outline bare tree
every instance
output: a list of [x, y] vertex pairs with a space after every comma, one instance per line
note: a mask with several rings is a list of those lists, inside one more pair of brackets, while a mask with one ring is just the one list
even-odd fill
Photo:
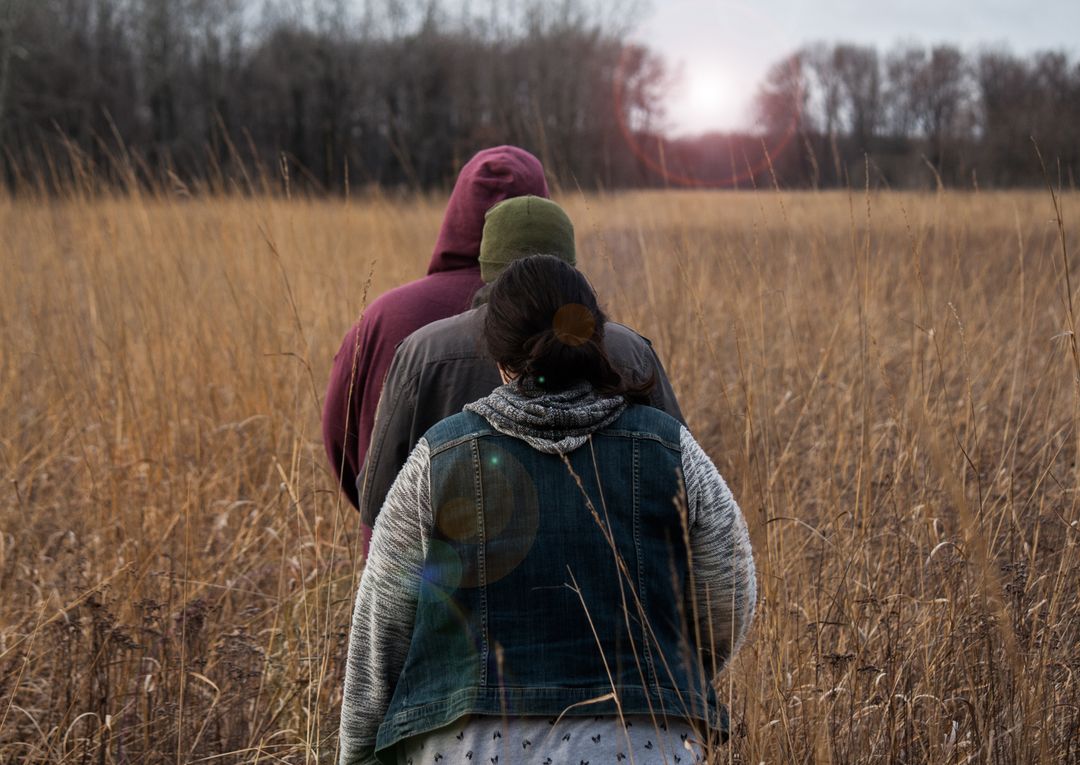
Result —
[[969, 125], [971, 91], [966, 61], [958, 49], [951, 46], [936, 46], [931, 50], [929, 58], [916, 82], [916, 96], [921, 124], [927, 138], [930, 162], [939, 168], [965, 127]]
[[785, 132], [792, 129], [800, 133], [814, 128], [808, 108], [810, 102], [805, 51], [800, 51], [775, 63], [769, 70], [755, 100], [755, 108], [758, 121], [766, 132]]
[[7, 113], [7, 106], [12, 58], [15, 52], [15, 40], [14, 33], [18, 19], [23, 9], [23, 0], [3, 0], [0, 4], [0, 147], [4, 147], [4, 131]]
[[1030, 158], [1030, 147], [1028, 139], [1032, 131], [1032, 111], [1030, 107], [1032, 92], [1031, 74], [1028, 63], [1003, 50], [988, 50], [979, 55], [975, 65], [975, 75], [978, 91], [982, 148], [982, 175], [989, 178], [991, 162], [995, 175], [1006, 183], [1014, 183], [1021, 177]]
[[921, 76], [927, 61], [927, 54], [925, 48], [912, 46], [902, 46], [889, 52], [886, 58], [886, 81], [885, 96], [887, 104], [885, 112], [886, 132], [895, 137], [913, 137], [919, 128], [920, 113], [919, 96]]
[[835, 67], [839, 81], [842, 85], [848, 120], [849, 133], [856, 143], [856, 150], [865, 152], [872, 148], [871, 143], [882, 121], [881, 84], [881, 74], [878, 54], [876, 48], [851, 45], [838, 45], [834, 54]]

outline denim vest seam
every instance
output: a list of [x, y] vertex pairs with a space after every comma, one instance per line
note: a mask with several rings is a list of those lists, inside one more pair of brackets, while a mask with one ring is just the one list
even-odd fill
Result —
[[478, 439], [474, 434], [471, 440], [471, 449], [474, 473], [474, 485], [477, 519], [477, 534], [479, 542], [477, 554], [480, 606], [481, 648], [479, 658], [479, 678], [481, 687], [486, 687], [488, 683], [489, 644], [487, 602], [486, 549], [486, 527], [484, 513], [484, 499]]
[[657, 442], [673, 451], [681, 451], [681, 446], [669, 440], [658, 434], [619, 429], [605, 429], [595, 433], [596, 436], [607, 436], [623, 438], [643, 439]]
[[479, 437], [492, 434], [489, 431], [470, 431], [466, 433], [452, 438], [446, 441], [435, 444], [429, 443], [429, 447], [431, 456], [441, 454], [453, 448], [469, 442]]
[[[641, 619], [644, 620], [649, 612], [644, 577], [644, 559], [641, 540], [640, 503], [640, 443], [638, 437], [632, 437], [632, 459], [633, 481], [632, 498], [634, 545], [638, 577], [638, 598], [641, 610]], [[641, 643], [645, 658], [650, 686], [658, 686], [650, 641], [647, 631], [646, 624], [642, 621]]]

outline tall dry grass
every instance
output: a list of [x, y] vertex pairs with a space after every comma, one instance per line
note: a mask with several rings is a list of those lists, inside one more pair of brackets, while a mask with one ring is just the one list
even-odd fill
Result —
[[[725, 679], [735, 732], [721, 762], [1060, 762], [1080, 760], [1080, 622], [1077, 599], [1079, 393], [1063, 249], [1077, 251], [1080, 197], [1064, 197], [1060, 232], [1049, 194], [668, 193], [564, 198], [579, 232], [580, 259], [615, 316], [651, 337], [665, 361], [690, 424], [741, 500], [755, 540], [761, 598], [753, 634]], [[317, 421], [330, 359], [367, 297], [421, 274], [441, 218], [442, 199], [338, 201], [161, 196], [0, 202], [0, 531], [0, 760], [33, 762], [308, 762], [333, 758], [349, 615], [359, 571], [356, 515], [332, 488]]]

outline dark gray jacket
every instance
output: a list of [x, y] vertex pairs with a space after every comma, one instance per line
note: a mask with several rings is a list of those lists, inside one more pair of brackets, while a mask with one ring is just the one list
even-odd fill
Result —
[[[408, 336], [397, 348], [379, 399], [371, 442], [357, 485], [363, 524], [373, 526], [391, 485], [414, 447], [426, 431], [445, 418], [461, 412], [465, 405], [488, 395], [502, 384], [498, 370], [483, 346], [483, 324], [487, 307], [482, 306], [461, 314], [431, 323]], [[610, 322], [605, 327], [605, 348], [617, 368], [634, 380], [643, 380], [653, 375], [656, 382], [649, 403], [685, 423], [662, 364], [647, 339], [621, 324]]]

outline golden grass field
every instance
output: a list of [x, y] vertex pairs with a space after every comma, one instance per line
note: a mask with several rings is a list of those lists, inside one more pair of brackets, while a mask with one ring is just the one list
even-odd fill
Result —
[[[1068, 297], [1080, 274], [1066, 279], [1064, 249], [1080, 251], [1080, 195], [1064, 195], [1060, 231], [1050, 193], [761, 193], [660, 192], [561, 198], [578, 226], [579, 258], [613, 316], [651, 337], [665, 362], [692, 429], [719, 466], [744, 510], [755, 542], [760, 598], [754, 630], [723, 682], [732, 710], [734, 736], [716, 763], [1055, 763], [1080, 761], [1080, 608], [1078, 604], [1080, 366]], [[356, 514], [334, 490], [322, 448], [318, 414], [332, 355], [369, 297], [424, 273], [445, 198], [341, 200], [194, 198], [166, 195], [0, 202], [0, 762], [330, 762], [334, 755], [349, 616], [360, 570]]]

